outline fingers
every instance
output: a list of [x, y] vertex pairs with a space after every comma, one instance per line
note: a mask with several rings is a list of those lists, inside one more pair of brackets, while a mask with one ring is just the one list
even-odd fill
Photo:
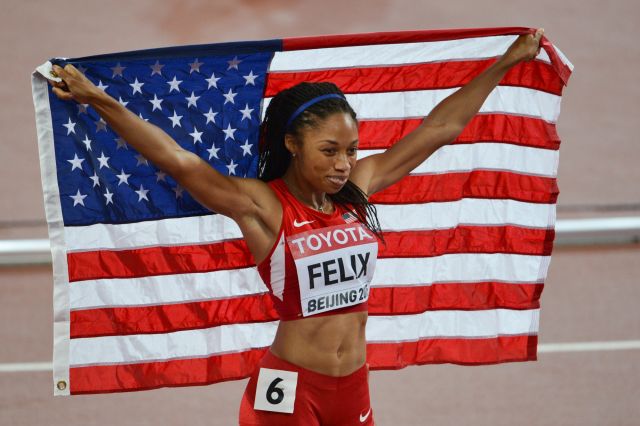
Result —
[[66, 101], [73, 100], [73, 96], [70, 92], [66, 91], [59, 87], [54, 86], [52, 90], [55, 95], [60, 99]]
[[536, 42], [539, 42], [544, 34], [544, 28], [541, 28], [537, 29], [534, 35], [534, 38]]

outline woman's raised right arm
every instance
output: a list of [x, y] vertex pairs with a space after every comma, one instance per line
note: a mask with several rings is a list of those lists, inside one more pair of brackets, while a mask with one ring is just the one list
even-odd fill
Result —
[[156, 166], [171, 176], [197, 200], [207, 208], [235, 219], [242, 226], [243, 221], [262, 217], [269, 211], [279, 206], [271, 191], [267, 191], [264, 183], [253, 179], [244, 179], [227, 176], [220, 173], [195, 154], [183, 149], [166, 133], [158, 127], [141, 119], [113, 98], [97, 87], [72, 65], [68, 64], [64, 68], [54, 65], [53, 70], [63, 81], [59, 83], [52, 82], [54, 94], [63, 100], [74, 100], [79, 103], [90, 104], [113, 130], [144, 157]]

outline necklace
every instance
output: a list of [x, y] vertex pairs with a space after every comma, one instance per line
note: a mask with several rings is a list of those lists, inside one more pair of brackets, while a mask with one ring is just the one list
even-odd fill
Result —
[[313, 205], [313, 203], [307, 203], [301, 195], [297, 188], [293, 185], [289, 184], [286, 180], [283, 179], [283, 180], [288, 188], [294, 195], [299, 200], [306, 204], [313, 209], [320, 212], [325, 213], [324, 208], [325, 205], [327, 200], [326, 194], [323, 195], [322, 203], [318, 206]]

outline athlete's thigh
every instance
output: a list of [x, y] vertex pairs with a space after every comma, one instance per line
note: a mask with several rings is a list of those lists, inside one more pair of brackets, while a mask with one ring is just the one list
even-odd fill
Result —
[[[251, 377], [248, 383], [243, 396], [240, 407], [239, 422], [240, 426], [258, 425], [263, 426], [321, 426], [318, 419], [317, 410], [314, 406], [311, 395], [303, 382], [298, 382], [295, 391], [295, 399], [293, 405], [293, 413], [285, 413], [267, 410], [256, 409], [256, 399], [264, 401], [268, 399], [272, 402], [277, 401], [279, 396], [278, 381], [271, 381], [276, 384], [272, 387], [268, 386], [262, 386], [262, 389], [258, 390], [258, 380], [260, 373], [260, 367]], [[257, 390], [260, 394], [256, 395]]]

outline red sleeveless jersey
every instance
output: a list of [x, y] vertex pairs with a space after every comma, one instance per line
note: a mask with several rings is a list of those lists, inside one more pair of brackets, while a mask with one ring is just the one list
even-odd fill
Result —
[[366, 311], [371, 279], [374, 272], [378, 248], [377, 239], [355, 216], [352, 212], [336, 205], [333, 213], [328, 214], [317, 211], [303, 204], [292, 195], [281, 178], [268, 183], [281, 202], [283, 210], [282, 221], [278, 237], [269, 254], [257, 267], [261, 277], [269, 289], [276, 309], [282, 320], [291, 320], [314, 315], [324, 315]]

